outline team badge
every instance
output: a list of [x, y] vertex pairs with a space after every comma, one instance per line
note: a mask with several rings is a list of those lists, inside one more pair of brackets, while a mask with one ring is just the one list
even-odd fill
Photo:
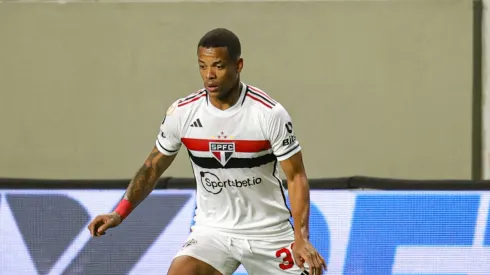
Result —
[[166, 115], [168, 115], [172, 114], [175, 109], [177, 105], [177, 102], [174, 102], [167, 110]]
[[218, 160], [221, 164], [224, 167], [231, 158], [231, 157], [235, 151], [235, 143], [231, 142], [211, 142], [209, 143], [210, 149], [210, 151], [216, 160]]

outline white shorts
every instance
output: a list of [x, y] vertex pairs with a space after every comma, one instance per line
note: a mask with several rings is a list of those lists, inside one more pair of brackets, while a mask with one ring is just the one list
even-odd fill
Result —
[[248, 240], [245, 238], [237, 238], [228, 236], [218, 232], [200, 229], [200, 230], [191, 232], [181, 250], [176, 254], [175, 258], [184, 255], [193, 257], [210, 265], [216, 269], [224, 275], [230, 275], [234, 273], [241, 263], [249, 275], [295, 275], [308, 274], [307, 272], [303, 273], [301, 269], [294, 263], [291, 247], [294, 241], [294, 235], [286, 238], [264, 240]]

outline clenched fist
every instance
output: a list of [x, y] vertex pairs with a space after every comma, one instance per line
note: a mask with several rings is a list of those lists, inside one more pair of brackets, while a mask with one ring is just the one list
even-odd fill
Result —
[[104, 235], [106, 230], [117, 226], [122, 223], [122, 218], [117, 213], [113, 212], [108, 214], [99, 215], [95, 218], [92, 221], [89, 225], [88, 228], [92, 236], [97, 237]]

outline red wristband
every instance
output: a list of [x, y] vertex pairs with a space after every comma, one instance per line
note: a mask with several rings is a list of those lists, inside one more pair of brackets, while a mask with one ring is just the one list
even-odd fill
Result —
[[124, 219], [130, 214], [133, 209], [133, 207], [130, 201], [126, 199], [122, 199], [117, 206], [114, 211], [122, 217], [122, 219]]

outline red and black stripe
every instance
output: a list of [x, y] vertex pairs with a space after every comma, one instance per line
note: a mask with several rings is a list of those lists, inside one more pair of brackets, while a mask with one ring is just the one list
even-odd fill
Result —
[[199, 95], [203, 93], [204, 92], [206, 91], [204, 89], [200, 89], [202, 90], [199, 90], [196, 92], [180, 100], [179, 102], [183, 102], [191, 99], [194, 98]]
[[259, 140], [222, 140], [182, 138], [182, 142], [188, 150], [189, 156], [193, 163], [200, 167], [207, 169], [218, 169], [222, 168], [226, 169], [235, 168], [252, 168], [257, 167], [276, 161], [277, 159], [275, 155], [271, 153], [265, 154], [261, 156], [248, 158], [244, 157], [239, 158], [231, 157], [224, 167], [219, 161], [212, 157], [200, 157], [193, 155], [191, 151], [210, 152], [209, 146], [210, 142], [221, 143], [235, 143], [235, 152], [242, 153], [257, 153], [269, 150], [271, 146], [269, 141]]
[[181, 107], [193, 102], [194, 102], [199, 99], [205, 96], [206, 96], [206, 94], [205, 90], [201, 90], [195, 94], [189, 96], [183, 99], [178, 102], [178, 107]]
[[246, 96], [260, 103], [269, 108], [272, 108], [278, 103], [262, 91], [257, 88], [251, 86], [247, 86], [247, 92]]

